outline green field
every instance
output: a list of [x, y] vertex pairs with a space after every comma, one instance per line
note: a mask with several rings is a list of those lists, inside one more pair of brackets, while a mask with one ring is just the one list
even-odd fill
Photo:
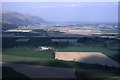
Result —
[[[91, 79], [92, 80], [102, 80], [102, 78], [108, 78], [106, 77], [116, 76], [120, 75], [120, 72], [119, 74], [118, 69], [114, 68], [106, 67], [107, 66], [102, 66], [94, 64], [77, 63], [73, 62], [68, 62], [64, 61], [54, 60], [54, 56], [52, 52], [53, 51], [47, 50], [49, 51], [36, 51], [36, 49], [34, 48], [19, 47], [15, 48], [7, 48], [3, 49], [3, 53], [2, 58], [3, 58], [3, 62], [18, 63], [28, 64], [44, 66], [55, 67], [60, 67], [75, 68], [76, 70], [75, 74], [78, 79], [80, 75], [81, 76], [84, 78], [91, 78]], [[112, 57], [112, 53], [114, 52], [114, 53], [116, 52], [117, 55], [117, 52], [115, 51], [113, 49], [113, 52], [112, 52], [108, 50], [111, 48], [106, 49], [98, 47], [97, 48], [83, 47], [66, 47], [62, 48], [62, 47], [57, 50], [59, 51], [99, 51], [97, 50], [105, 52], [104, 54], [108, 55]], [[86, 80], [90, 80], [90, 79], [85, 79]], [[108, 53], [109, 52], [111, 53]]]
[[11, 55], [15, 56], [28, 57], [41, 58], [47, 58], [47, 59], [51, 58], [49, 59], [53, 58], [53, 54], [52, 51], [48, 50], [46, 51], [42, 51], [38, 50], [40, 51], [36, 50], [36, 48], [31, 48], [23, 47], [19, 47], [17, 48], [11, 48], [3, 49], [3, 55]]

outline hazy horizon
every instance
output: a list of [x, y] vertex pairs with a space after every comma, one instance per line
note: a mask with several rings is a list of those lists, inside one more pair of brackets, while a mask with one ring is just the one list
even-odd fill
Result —
[[45, 20], [47, 21], [56, 22], [118, 22], [118, 3], [114, 2], [87, 2], [89, 3], [85, 2], [6, 2], [2, 3], [2, 9], [5, 10], [10, 10], [26, 14], [30, 14], [32, 15], [39, 16]]

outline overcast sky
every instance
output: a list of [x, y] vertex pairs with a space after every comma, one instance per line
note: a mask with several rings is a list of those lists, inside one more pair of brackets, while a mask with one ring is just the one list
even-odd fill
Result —
[[3, 10], [9, 10], [16, 11], [21, 13], [30, 14], [42, 17], [44, 19], [47, 21], [65, 22], [117, 22], [118, 18], [118, 3], [116, 2], [6, 2], [2, 3], [2, 6]]

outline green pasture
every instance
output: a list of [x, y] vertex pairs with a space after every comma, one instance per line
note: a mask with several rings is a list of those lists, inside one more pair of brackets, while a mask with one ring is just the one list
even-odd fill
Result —
[[45, 58], [49, 59], [53, 58], [53, 52], [49, 50], [45, 51], [35, 50], [38, 48], [32, 48], [22, 47], [19, 47], [15, 48], [7, 48], [3, 49], [2, 53], [4, 54], [2, 55], [11, 55], [15, 56], [28, 57], [41, 58]]

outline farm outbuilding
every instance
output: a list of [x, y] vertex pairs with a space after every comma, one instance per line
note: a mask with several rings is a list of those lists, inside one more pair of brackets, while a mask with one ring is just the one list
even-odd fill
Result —
[[41, 50], [51, 50], [53, 48], [51, 47], [43, 46], [39, 46], [38, 49]]

